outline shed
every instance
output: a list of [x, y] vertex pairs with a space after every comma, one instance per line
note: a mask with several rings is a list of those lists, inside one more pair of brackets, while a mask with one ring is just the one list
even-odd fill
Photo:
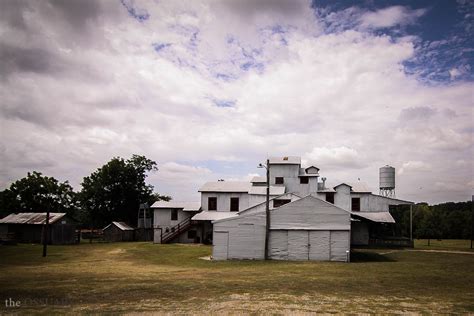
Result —
[[103, 229], [103, 239], [109, 242], [132, 241], [134, 240], [134, 230], [136, 230], [123, 222], [116, 222], [114, 221]]
[[[276, 260], [307, 260], [330, 261], [348, 261], [350, 248], [350, 212], [336, 206], [311, 195], [271, 210], [271, 217], [269, 244], [269, 258]], [[252, 213], [243, 213], [233, 217], [214, 221], [213, 259], [217, 260], [236, 259], [264, 259], [265, 243], [265, 210]]]
[[[46, 222], [47, 213], [13, 213], [0, 220], [0, 235], [4, 236], [9, 235], [13, 236], [12, 238], [18, 242], [29, 243], [41, 243], [43, 239], [43, 232]], [[49, 238], [50, 244], [73, 244], [77, 242], [75, 228], [76, 230], [76, 222], [67, 216], [66, 213], [50, 213], [49, 224]]]

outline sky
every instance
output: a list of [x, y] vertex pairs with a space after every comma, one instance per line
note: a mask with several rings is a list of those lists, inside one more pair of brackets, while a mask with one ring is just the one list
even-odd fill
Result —
[[150, 174], [147, 180], [161, 194], [171, 195], [175, 200], [199, 201], [198, 188], [207, 181], [226, 180], [246, 180], [263, 171], [256, 166], [270, 156], [301, 156], [305, 165], [316, 165], [329, 184], [363, 181], [378, 194], [378, 169], [387, 164], [396, 167], [396, 193], [398, 198], [434, 203], [471, 200], [474, 184], [474, 42], [474, 1], [346, 1], [234, 0], [222, 1], [44, 0], [40, 1], [2, 0], [0, 6], [0, 190], [34, 170], [62, 181], [68, 180], [77, 191], [83, 179], [113, 157], [129, 158], [136, 153], [157, 161], [159, 170]]

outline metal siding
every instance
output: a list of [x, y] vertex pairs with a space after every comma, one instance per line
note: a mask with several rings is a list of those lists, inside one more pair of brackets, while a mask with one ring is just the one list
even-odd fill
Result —
[[270, 240], [269, 244], [270, 252], [270, 258], [276, 260], [288, 260], [288, 231], [284, 230], [280, 230], [282, 231], [271, 231], [270, 234]]
[[295, 230], [297, 231], [288, 231], [288, 260], [308, 260], [308, 231], [301, 231]]
[[330, 260], [333, 261], [343, 261], [343, 262], [347, 261], [347, 255], [346, 251], [350, 250], [349, 249], [349, 231], [331, 231], [330, 236]]
[[326, 261], [330, 261], [330, 231], [309, 231], [309, 245], [310, 243], [309, 252], [309, 260]]
[[229, 238], [228, 237], [229, 233], [227, 232], [219, 232], [215, 231], [213, 235], [213, 259], [216, 260], [227, 260], [228, 258], [228, 242]]
[[244, 224], [246, 223], [238, 225], [231, 230], [230, 229], [228, 256], [229, 259], [256, 259], [256, 250], [254, 246], [255, 242], [255, 229], [253, 224]]

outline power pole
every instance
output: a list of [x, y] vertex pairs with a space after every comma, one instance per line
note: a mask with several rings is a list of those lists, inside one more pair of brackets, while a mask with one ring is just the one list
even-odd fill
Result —
[[[470, 248], [473, 249], [474, 230], [474, 206], [472, 203], [471, 206], [471, 241]], [[472, 195], [471, 200], [473, 203], [474, 201], [474, 195]]]
[[410, 242], [411, 242], [413, 247], [414, 247], [413, 240], [413, 206], [414, 205], [410, 204]]
[[265, 260], [269, 260], [269, 247], [270, 227], [270, 214], [269, 205], [270, 185], [270, 176], [269, 163], [269, 159], [267, 159], [266, 164], [266, 222], [265, 243]]
[[[47, 253], [47, 245], [49, 241], [49, 226], [50, 210], [50, 206], [49, 197], [46, 201], [46, 225], [44, 230], [43, 243], [43, 252], [42, 256], [45, 257], [46, 257]], [[45, 187], [48, 188], [48, 186]], [[49, 193], [46, 194], [49, 195]]]

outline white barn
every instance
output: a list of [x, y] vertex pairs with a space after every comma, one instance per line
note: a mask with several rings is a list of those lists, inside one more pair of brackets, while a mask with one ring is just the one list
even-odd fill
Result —
[[[277, 260], [308, 260], [349, 261], [351, 217], [349, 212], [334, 205], [311, 195], [305, 197], [271, 210], [271, 218], [269, 244], [269, 258]], [[230, 218], [214, 221], [213, 260], [241, 259], [265, 259], [265, 209], [254, 212], [242, 212], [235, 216]]]

